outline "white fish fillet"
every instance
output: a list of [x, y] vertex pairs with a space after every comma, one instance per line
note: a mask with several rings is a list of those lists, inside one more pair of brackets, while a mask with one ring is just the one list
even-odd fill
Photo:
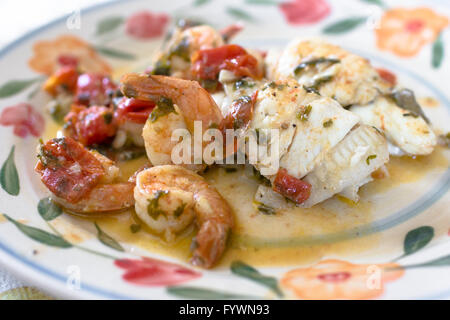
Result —
[[386, 140], [375, 128], [365, 125], [361, 125], [353, 130], [334, 148], [326, 155], [325, 159], [308, 174], [303, 180], [312, 185], [311, 195], [309, 199], [302, 204], [303, 207], [310, 207], [325, 200], [349, 187], [359, 186], [364, 182], [368, 182], [367, 178], [371, 173], [385, 164], [389, 159], [388, 149]]
[[[380, 92], [384, 93], [390, 89], [390, 85], [381, 79], [377, 71], [373, 68], [368, 60], [347, 51], [335, 45], [326, 42], [320, 39], [296, 39], [290, 42], [279, 58], [273, 57], [266, 61], [268, 65], [269, 75], [275, 79], [293, 78], [303, 85], [309, 86], [317, 79], [326, 76], [332, 76], [331, 80], [320, 85], [319, 91], [322, 96], [332, 97], [338, 101], [341, 105], [346, 106], [354, 104], [365, 104], [373, 100]], [[341, 62], [332, 64], [328, 63], [321, 63], [313, 66], [309, 66], [296, 75], [294, 71], [299, 64], [319, 58], [330, 58], [337, 59]]]
[[384, 132], [388, 140], [408, 154], [417, 155], [425, 155], [431, 153], [436, 145], [437, 141], [435, 133], [433, 131], [423, 118], [411, 116], [410, 112], [399, 107], [392, 101], [381, 96], [371, 103], [363, 106], [356, 105], [350, 108], [350, 111], [360, 116], [363, 123], [377, 127]]
[[[297, 129], [292, 143], [287, 153], [280, 159], [280, 167], [286, 168], [289, 174], [300, 179], [313, 169], [316, 164], [320, 163], [327, 152], [341, 141], [347, 134], [359, 121], [359, 117], [344, 109], [335, 101], [329, 98], [321, 98], [310, 102], [311, 110], [307, 121], [296, 120]], [[331, 125], [327, 126], [323, 125], [331, 120]]]

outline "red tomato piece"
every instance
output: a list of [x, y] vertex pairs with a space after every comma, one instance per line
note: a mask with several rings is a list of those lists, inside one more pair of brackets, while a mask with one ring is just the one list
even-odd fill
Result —
[[389, 83], [390, 85], [395, 86], [397, 81], [396, 76], [395, 74], [388, 70], [383, 68], [376, 68], [376, 70], [382, 79]]
[[115, 135], [117, 130], [117, 125], [112, 111], [110, 108], [102, 106], [95, 106], [87, 108], [83, 106], [73, 105], [70, 113], [65, 118], [65, 126], [69, 135], [86, 146], [107, 142], [107, 140]]
[[92, 190], [98, 183], [101, 178], [105, 173], [100, 161], [80, 144], [71, 138], [67, 137], [51, 139], [40, 147], [39, 160], [34, 170], [39, 173], [42, 181], [51, 192], [57, 196], [66, 200], [71, 203], [76, 203]]
[[81, 74], [78, 78], [76, 92], [76, 103], [88, 106], [91, 105], [106, 105], [110, 103], [112, 94], [117, 90], [117, 85], [111, 80], [109, 76], [102, 75], [100, 74], [87, 73]]
[[116, 119], [120, 122], [130, 121], [135, 123], [144, 124], [155, 107], [155, 103], [151, 101], [147, 101], [130, 98], [123, 98], [119, 103], [116, 110], [115, 115]]
[[52, 95], [56, 95], [61, 87], [64, 87], [68, 92], [74, 93], [77, 86], [77, 81], [79, 75], [75, 66], [63, 66], [50, 77], [46, 81], [43, 88]]
[[253, 114], [254, 106], [256, 102], [258, 91], [254, 91], [256, 92], [251, 96], [253, 97], [245, 96], [233, 101], [230, 111], [224, 119], [221, 125], [221, 130], [228, 129], [236, 129], [245, 128], [248, 124], [251, 119]]
[[239, 46], [234, 44], [230, 44], [219, 47], [210, 49], [201, 50], [195, 53], [192, 59], [192, 64], [191, 71], [196, 78], [204, 80], [216, 80], [220, 70], [225, 69], [233, 72], [238, 76], [248, 76], [257, 79], [262, 78], [262, 72], [258, 65], [257, 59], [253, 55], [248, 54], [246, 50]]
[[300, 204], [307, 200], [310, 196], [311, 192], [311, 185], [306, 182], [296, 178], [288, 174], [286, 169], [280, 168], [277, 173], [276, 177], [273, 184], [273, 190], [278, 193], [279, 193], [297, 203]]

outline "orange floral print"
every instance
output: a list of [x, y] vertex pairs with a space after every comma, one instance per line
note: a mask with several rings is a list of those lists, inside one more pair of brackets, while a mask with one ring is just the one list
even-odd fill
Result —
[[283, 289], [293, 294], [296, 298], [305, 299], [322, 299], [326, 300], [335, 299], [371, 299], [379, 297], [384, 292], [384, 283], [396, 280], [404, 274], [404, 270], [398, 265], [394, 263], [380, 264], [354, 264], [344, 261], [332, 259], [322, 261], [308, 268], [300, 268], [292, 270], [286, 273], [281, 280], [281, 285]]
[[90, 72], [106, 74], [111, 73], [111, 68], [97, 53], [91, 46], [90, 44], [75, 36], [69, 35], [63, 35], [53, 41], [39, 41], [34, 44], [33, 49], [34, 55], [29, 61], [29, 66], [37, 72], [49, 75], [53, 74], [58, 68], [68, 60], [75, 60], [79, 68], [84, 72]]
[[447, 17], [437, 14], [432, 10], [428, 8], [422, 8], [410, 9], [398, 8], [385, 11], [380, 22], [379, 28], [376, 29], [377, 45], [379, 49], [390, 51], [399, 56], [404, 57], [410, 57], [416, 55], [424, 45], [433, 42], [441, 31], [448, 25], [449, 21]]

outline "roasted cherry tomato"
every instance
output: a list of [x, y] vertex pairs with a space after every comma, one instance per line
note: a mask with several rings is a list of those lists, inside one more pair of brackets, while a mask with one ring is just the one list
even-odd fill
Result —
[[116, 110], [115, 115], [119, 122], [130, 121], [136, 123], [144, 124], [148, 118], [150, 114], [155, 107], [155, 103], [151, 101], [147, 101], [130, 98], [123, 98], [119, 103]]
[[108, 105], [111, 101], [112, 96], [117, 89], [117, 85], [107, 76], [99, 74], [87, 73], [82, 74], [78, 77], [76, 93], [76, 103], [88, 106], [93, 105]]
[[224, 119], [221, 125], [221, 130], [228, 129], [238, 129], [245, 128], [251, 120], [258, 93], [257, 91], [251, 96], [244, 96], [237, 99], [232, 103], [231, 107], [229, 112]]
[[81, 106], [73, 105], [70, 113], [65, 118], [65, 128], [67, 133], [76, 140], [87, 146], [95, 144], [99, 144], [107, 142], [112, 137], [116, 134], [117, 126], [113, 112], [110, 108], [102, 106], [93, 106], [88, 108]]
[[98, 159], [80, 144], [71, 138], [67, 137], [51, 139], [40, 147], [39, 160], [34, 170], [39, 173], [42, 181], [53, 194], [74, 204], [90, 192], [98, 183], [101, 178], [105, 173], [103, 168]]
[[79, 75], [77, 71], [76, 66], [72, 66], [68, 65], [61, 68], [46, 80], [43, 87], [45, 91], [52, 95], [55, 95], [62, 89], [72, 93], [74, 92], [77, 86], [77, 81]]
[[289, 175], [286, 169], [280, 168], [277, 173], [276, 177], [273, 184], [273, 190], [278, 193], [279, 193], [298, 204], [300, 204], [307, 200], [310, 196], [311, 192], [311, 185], [306, 182]]
[[230, 44], [219, 47], [210, 49], [201, 50], [193, 54], [191, 71], [198, 80], [216, 80], [221, 69], [225, 69], [231, 71], [236, 75], [241, 77], [248, 76], [259, 80], [262, 76], [262, 70], [259, 68], [257, 59], [253, 55], [248, 54], [246, 50], [239, 46], [234, 44]]

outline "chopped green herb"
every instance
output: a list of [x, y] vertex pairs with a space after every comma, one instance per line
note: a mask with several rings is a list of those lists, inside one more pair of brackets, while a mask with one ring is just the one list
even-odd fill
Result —
[[233, 86], [234, 90], [238, 90], [242, 88], [250, 88], [255, 86], [255, 83], [244, 80], [239, 80], [235, 82]]
[[405, 117], [409, 117], [410, 116], [416, 118], [418, 117], [418, 115], [414, 113], [410, 112], [412, 113], [404, 113], [403, 116]]
[[263, 91], [268, 88], [282, 90], [286, 87], [289, 85], [283, 83], [279, 84], [278, 85], [275, 81], [271, 81], [262, 88]]
[[366, 162], [368, 166], [370, 164], [370, 160], [374, 159], [378, 156], [374, 154], [373, 155], [369, 155], [366, 159]]
[[332, 126], [333, 122], [333, 121], [334, 120], [330, 119], [328, 120], [323, 123], [323, 127], [328, 128], [328, 127]]
[[181, 40], [174, 48], [170, 50], [169, 57], [170, 58], [173, 56], [177, 56], [181, 58], [187, 62], [190, 62], [189, 42], [189, 41], [190, 40], [186, 37], [182, 39]]
[[169, 191], [165, 190], [159, 190], [154, 193], [155, 197], [147, 202], [149, 202], [147, 209], [148, 215], [154, 219], [157, 219], [161, 214], [165, 216], [165, 212], [159, 209], [159, 199], [169, 193]]
[[130, 226], [130, 230], [132, 233], [136, 233], [140, 231], [141, 229], [141, 225], [137, 224], [133, 224], [131, 225]]
[[302, 62], [294, 69], [294, 72], [295, 76], [299, 76], [303, 70], [307, 68], [309, 66], [315, 66], [318, 64], [324, 63], [328, 63], [332, 65], [338, 63], [340, 63], [340, 59], [322, 57], [320, 58], [314, 59]]
[[256, 201], [254, 201], [254, 203], [256, 206], [259, 212], [266, 215], [275, 215], [276, 213], [275, 209], [268, 206], [260, 202]]
[[424, 113], [421, 107], [418, 103], [415, 98], [414, 92], [409, 89], [399, 89], [392, 92], [389, 96], [400, 108], [407, 110], [416, 115], [422, 117], [429, 124], [429, 120]]
[[200, 82], [201, 86], [207, 90], [210, 91], [215, 91], [218, 87], [219, 83], [217, 80], [211, 79], [202, 79]]
[[302, 121], [307, 121], [309, 117], [310, 113], [312, 109], [312, 107], [311, 105], [307, 105], [307, 106], [301, 109], [302, 110], [298, 112], [296, 116], [298, 117], [296, 118]]
[[59, 103], [55, 100], [54, 100], [50, 102], [47, 108], [53, 120], [57, 123], [62, 124], [64, 120], [64, 118], [67, 113], [67, 111], [62, 107], [60, 103]]
[[168, 76], [170, 75], [171, 67], [169, 62], [164, 59], [162, 59], [157, 61], [152, 71], [152, 74], [155, 75], [164, 75]]
[[314, 93], [320, 95], [319, 89], [321, 85], [332, 80], [332, 76], [323, 76], [325, 77], [317, 78], [312, 85], [308, 86], [303, 85], [304, 90], [305, 90], [309, 93]]
[[182, 203], [179, 207], [178, 206], [174, 212], [174, 216], [178, 218], [184, 211], [187, 204], [186, 203]]
[[225, 172], [228, 173], [232, 173], [237, 171], [237, 168], [231, 167], [225, 167]]
[[111, 124], [111, 123], [113, 119], [113, 114], [111, 112], [107, 112], [103, 114], [103, 117], [106, 124]]
[[39, 147], [39, 151], [37, 156], [38, 158], [41, 162], [44, 167], [48, 167], [49, 165], [54, 166], [60, 166], [58, 157], [54, 156], [51, 151], [46, 150], [44, 147], [44, 143], [42, 139], [39, 139], [40, 146]]
[[174, 105], [171, 99], [166, 97], [161, 97], [157, 103], [156, 102], [156, 107], [152, 112], [149, 117], [150, 122], [154, 122], [159, 118], [165, 116], [172, 112], [176, 114], [178, 114], [175, 110]]
[[318, 95], [320, 95], [320, 92], [314, 87], [310, 86], [308, 87], [304, 85], [303, 88], [303, 89], [309, 93], [314, 93]]

